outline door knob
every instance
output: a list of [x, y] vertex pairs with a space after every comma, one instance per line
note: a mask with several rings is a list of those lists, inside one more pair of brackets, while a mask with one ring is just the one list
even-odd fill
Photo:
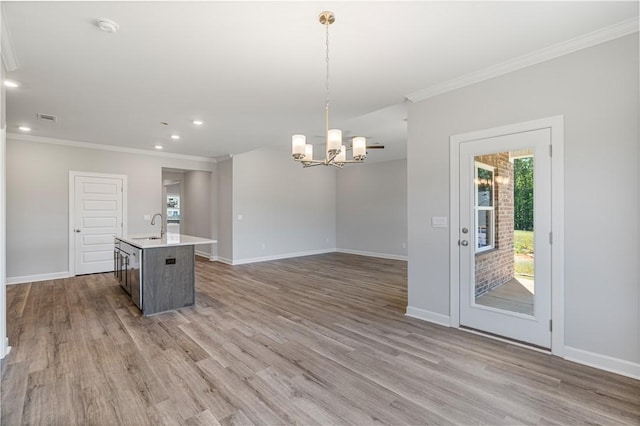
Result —
[[461, 232], [465, 234], [469, 233], [468, 232], [468, 228], [464, 227], [465, 228], [462, 228]]
[[468, 246], [468, 241], [466, 240], [462, 240], [460, 244], [463, 246], [466, 246], [464, 247]]
[[76, 233], [80, 233], [82, 231], [79, 229], [74, 229], [75, 234]]

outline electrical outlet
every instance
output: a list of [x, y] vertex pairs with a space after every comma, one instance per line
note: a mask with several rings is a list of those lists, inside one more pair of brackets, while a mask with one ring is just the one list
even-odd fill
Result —
[[263, 243], [262, 242], [261, 247], [263, 250], [266, 249], [266, 245], [267, 244]]
[[406, 243], [402, 243], [402, 248], [405, 249], [406, 249]]

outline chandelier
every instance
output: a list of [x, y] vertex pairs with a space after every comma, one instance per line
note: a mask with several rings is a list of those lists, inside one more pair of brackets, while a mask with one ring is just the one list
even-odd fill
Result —
[[[292, 155], [295, 161], [301, 162], [304, 167], [311, 167], [321, 165], [329, 166], [330, 165], [341, 168], [347, 163], [363, 163], [366, 157], [366, 138], [362, 137], [353, 137], [352, 144], [348, 149], [343, 143], [342, 138], [342, 131], [338, 129], [329, 129], [329, 26], [335, 22], [335, 15], [329, 11], [324, 11], [319, 16], [319, 22], [325, 26], [326, 38], [326, 78], [325, 121], [326, 153], [324, 160], [313, 160], [313, 144], [306, 144], [306, 137], [301, 134], [292, 135]], [[346, 154], [347, 150], [351, 150], [353, 154], [352, 160], [346, 160]]]

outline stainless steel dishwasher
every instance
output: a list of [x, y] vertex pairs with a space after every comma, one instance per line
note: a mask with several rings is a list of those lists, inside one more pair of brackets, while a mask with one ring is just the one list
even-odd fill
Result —
[[120, 251], [120, 284], [130, 296], [135, 305], [142, 310], [143, 304], [142, 279], [142, 254], [144, 250], [119, 240], [119, 248], [115, 249]]

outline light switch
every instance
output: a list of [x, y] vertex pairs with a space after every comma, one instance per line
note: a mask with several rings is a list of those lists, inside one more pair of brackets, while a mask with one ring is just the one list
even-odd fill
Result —
[[151, 219], [151, 215], [144, 215], [144, 220], [146, 221], [150, 221]]
[[448, 226], [448, 218], [446, 217], [439, 217], [433, 216], [431, 219], [431, 224], [433, 228], [447, 228]]
[[243, 219], [243, 215], [239, 214], [238, 216], [237, 214], [237, 221], [242, 221]]

